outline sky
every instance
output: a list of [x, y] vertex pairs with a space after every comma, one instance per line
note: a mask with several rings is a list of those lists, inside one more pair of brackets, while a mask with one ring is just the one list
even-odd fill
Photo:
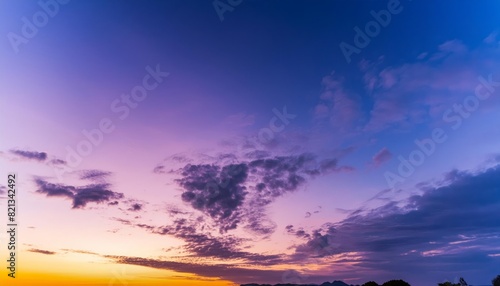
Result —
[[192, 285], [227, 286], [245, 283], [320, 283], [339, 279], [349, 284], [404, 279], [414, 286], [434, 285], [463, 278], [472, 285], [487, 285], [500, 271], [500, 120], [500, 1], [366, 0], [309, 1], [191, 0], [148, 1], [6, 0], [0, 2], [0, 134], [0, 191], [3, 229], [0, 234], [2, 259], [9, 256], [7, 227], [8, 173], [16, 173], [17, 231], [17, 268], [14, 280], [3, 265], [0, 281], [22, 285]]

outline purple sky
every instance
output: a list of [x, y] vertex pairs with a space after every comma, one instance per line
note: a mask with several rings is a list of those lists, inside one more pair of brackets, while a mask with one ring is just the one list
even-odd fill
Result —
[[[19, 174], [19, 216], [24, 246], [19, 254], [34, 262], [26, 266], [31, 272], [42, 271], [50, 264], [78, 268], [81, 262], [109, 265], [147, 266], [140, 275], [154, 275], [195, 279], [216, 285], [253, 282], [282, 283], [291, 272], [302, 283], [341, 280], [353, 284], [402, 278], [417, 286], [464, 278], [473, 285], [488, 285], [500, 266], [500, 148], [500, 122], [500, 22], [495, 12], [500, 8], [498, 2], [406, 1], [294, 1], [286, 4], [276, 1], [245, 1], [220, 15], [210, 1], [147, 1], [75, 1], [57, 5], [57, 11], [29, 38], [23, 21], [43, 10], [42, 3], [9, 1], [0, 2], [1, 33], [6, 35], [0, 45], [0, 135], [0, 170]], [[375, 13], [388, 8], [388, 2], [399, 7], [386, 25], [363, 48], [357, 45], [356, 27], [365, 28]], [[359, 51], [346, 56], [341, 43], [356, 47]], [[0, 190], [5, 196], [5, 179]]]

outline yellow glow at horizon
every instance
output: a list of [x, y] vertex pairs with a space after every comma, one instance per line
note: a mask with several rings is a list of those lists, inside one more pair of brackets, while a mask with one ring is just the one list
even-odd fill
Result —
[[179, 286], [183, 285], [192, 286], [198, 285], [203, 286], [223, 286], [234, 285], [232, 282], [200, 277], [190, 274], [161, 269], [156, 269], [148, 267], [132, 265], [116, 264], [108, 259], [89, 254], [69, 253], [62, 255], [50, 255], [28, 252], [21, 252], [18, 258], [18, 262], [16, 274], [16, 278], [9, 278], [7, 269], [3, 269], [0, 273], [0, 285], [27, 285], [31, 286], [46, 285], [56, 286], [79, 285], [98, 285], [115, 286], [122, 285], [122, 281], [128, 285], [170, 285]]

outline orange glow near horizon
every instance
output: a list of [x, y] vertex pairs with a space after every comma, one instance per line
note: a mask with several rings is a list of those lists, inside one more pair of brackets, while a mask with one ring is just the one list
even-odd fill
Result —
[[155, 278], [147, 277], [136, 277], [132, 279], [120, 280], [114, 277], [90, 277], [82, 275], [78, 276], [74, 275], [36, 273], [23, 273], [18, 278], [7, 280], [5, 278], [1, 279], [9, 285], [14, 285], [31, 286], [35, 285], [48, 286], [87, 285], [106, 286], [114, 285], [116, 286], [127, 285], [143, 285], [150, 286], [163, 285], [184, 286], [182, 285], [191, 286], [199, 285], [202, 286], [224, 286], [235, 285], [234, 283], [227, 281], [215, 281], [196, 279], [191, 279], [159, 277]]
[[[142, 266], [118, 264], [114, 263], [107, 259], [92, 255], [80, 254], [73, 254], [69, 256], [49, 255], [23, 251], [17, 260], [18, 264], [16, 272], [16, 278], [12, 278], [8, 277], [8, 270], [2, 267], [0, 282], [1, 285], [24, 285], [28, 286], [39, 285], [46, 286], [89, 285], [115, 286], [128, 285], [167, 285], [179, 286], [183, 285], [192, 286], [198, 285], [203, 286], [223, 286], [236, 285], [232, 282], [210, 278], [201, 277], [191, 274], [183, 273], [162, 269], [156, 269]], [[80, 256], [79, 260], [74, 258]]]

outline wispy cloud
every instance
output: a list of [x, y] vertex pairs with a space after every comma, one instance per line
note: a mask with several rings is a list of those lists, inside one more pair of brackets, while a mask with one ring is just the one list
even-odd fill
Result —
[[116, 256], [108, 255], [104, 257], [111, 259], [116, 263], [149, 267], [159, 269], [171, 270], [183, 273], [193, 273], [205, 277], [210, 277], [239, 282], [244, 282], [253, 281], [257, 282], [274, 281], [280, 281], [283, 271], [277, 270], [265, 270], [239, 267], [224, 265], [190, 263], [186, 262], [178, 262], [167, 260], [143, 258], [139, 257]]
[[238, 113], [229, 116], [224, 120], [225, 126], [226, 124], [229, 128], [230, 126], [237, 127], [245, 127], [253, 125], [255, 122], [255, 115], [251, 115], [244, 113]]
[[315, 117], [320, 120], [323, 119], [327, 119], [332, 126], [339, 132], [348, 133], [356, 133], [356, 131], [361, 125], [364, 116], [361, 107], [361, 99], [358, 94], [345, 87], [345, 78], [333, 72], [331, 74], [324, 77], [321, 82], [323, 90], [320, 97], [322, 101], [315, 108]]
[[48, 255], [52, 255], [56, 254], [56, 252], [45, 250], [37, 249], [31, 248], [33, 249], [29, 249], [26, 251], [37, 253]]
[[22, 158], [32, 160], [41, 161], [45, 161], [47, 158], [47, 153], [43, 152], [31, 151], [22, 150], [12, 149], [14, 150], [10, 150], [10, 153]]
[[[417, 125], [440, 120], [445, 109], [451, 107], [456, 100], [468, 95], [473, 94], [478, 83], [478, 76], [485, 73], [496, 74], [500, 72], [498, 59], [500, 54], [500, 45], [498, 45], [497, 33], [492, 33], [484, 42], [473, 48], [468, 48], [461, 40], [453, 39], [446, 41], [439, 45], [432, 51], [422, 51], [421, 55], [415, 60], [396, 65], [390, 65], [383, 55], [374, 60], [361, 60], [359, 65], [363, 80], [358, 83], [356, 78], [348, 80], [335, 72], [322, 78], [322, 90], [319, 101], [314, 111], [316, 119], [329, 119], [332, 128], [338, 131], [344, 129], [348, 130], [350, 135], [359, 134], [363, 131], [372, 134], [388, 129], [395, 130], [407, 130]], [[361, 84], [365, 86], [364, 92], [350, 87]], [[500, 100], [495, 100], [492, 104], [498, 105]]]
[[80, 179], [82, 180], [101, 181], [105, 179], [111, 175], [112, 173], [107, 171], [97, 170], [84, 170], [80, 171]]
[[[373, 63], [364, 71], [370, 78], [372, 95], [374, 102], [369, 121], [365, 127], [365, 131], [376, 132], [389, 128], [398, 128], [406, 129], [412, 126], [440, 118], [445, 108], [450, 107], [457, 98], [461, 98], [465, 95], [473, 94], [478, 82], [477, 78], [485, 71], [496, 74], [500, 70], [492, 65], [492, 58], [497, 58], [500, 53], [500, 48], [483, 45], [471, 50], [458, 40], [451, 40], [439, 45], [434, 53], [430, 53], [427, 60], [420, 60], [398, 66], [383, 67], [383, 63]], [[438, 94], [445, 94], [448, 96], [435, 96]]]
[[95, 255], [99, 255], [99, 254], [94, 252], [82, 250], [66, 249], [60, 249], [63, 251], [75, 253], [84, 254]]
[[52, 159], [49, 163], [49, 164], [57, 166], [64, 165], [68, 164], [67, 163], [65, 160], [54, 158], [56, 159]]
[[388, 161], [392, 158], [392, 153], [386, 148], [382, 148], [380, 151], [375, 154], [372, 158], [371, 165], [375, 167], [379, 167], [380, 166], [384, 163]]
[[100, 184], [93, 184], [76, 187], [75, 186], [51, 183], [41, 178], [35, 178], [35, 183], [38, 187], [37, 192], [45, 195], [48, 197], [64, 197], [72, 200], [73, 209], [84, 208], [89, 203], [101, 203], [121, 199], [125, 196], [121, 193], [119, 193], [109, 190], [110, 185], [106, 183]]
[[171, 225], [157, 226], [140, 223], [134, 223], [130, 221], [117, 218], [114, 219], [122, 224], [141, 228], [151, 233], [159, 235], [168, 235], [183, 240], [186, 244], [181, 248], [188, 254], [184, 258], [192, 257], [201, 258], [209, 258], [221, 260], [229, 260], [240, 261], [237, 263], [256, 263], [260, 265], [272, 265], [282, 261], [281, 255], [270, 255], [253, 253], [241, 250], [246, 239], [240, 238], [233, 235], [214, 235], [210, 229], [200, 217], [196, 218], [175, 218]]
[[143, 209], [143, 204], [137, 203], [133, 203], [128, 210], [131, 211], [135, 212], [139, 211]]

